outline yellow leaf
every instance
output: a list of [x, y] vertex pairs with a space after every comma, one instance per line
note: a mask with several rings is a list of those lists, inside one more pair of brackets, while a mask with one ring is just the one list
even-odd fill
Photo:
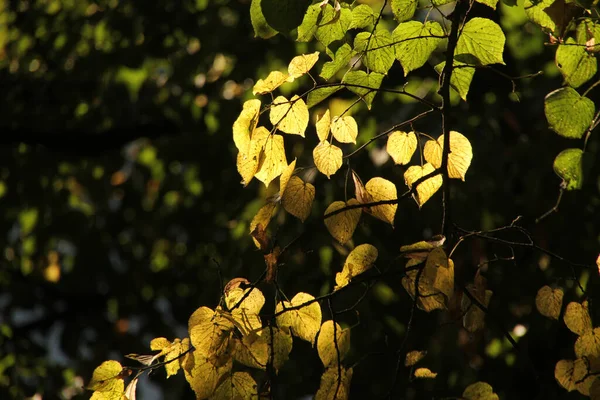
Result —
[[265, 302], [264, 296], [260, 290], [256, 288], [251, 288], [243, 289], [238, 287], [229, 291], [225, 297], [225, 302], [231, 313], [232, 318], [236, 321], [238, 329], [244, 334], [262, 327], [262, 322], [259, 314]]
[[355, 120], [352, 116], [344, 116], [342, 117], [334, 117], [330, 128], [333, 135], [335, 139], [342, 143], [356, 143], [356, 139], [358, 134], [358, 128], [357, 124]]
[[436, 248], [429, 254], [424, 268], [420, 275], [417, 270], [408, 270], [405, 277], [402, 280], [402, 284], [412, 298], [415, 299], [415, 280], [419, 277], [417, 306], [422, 309], [428, 312], [437, 309], [445, 309], [452, 294], [454, 289], [454, 266], [453, 261], [447, 258], [442, 248]]
[[336, 274], [336, 284], [335, 291], [345, 286], [356, 276], [370, 269], [374, 264], [378, 256], [378, 251], [372, 244], [362, 244], [353, 249], [347, 258], [343, 267], [342, 272]]
[[[269, 342], [269, 354], [273, 349], [273, 354], [271, 355], [274, 368], [275, 368], [276, 372], [281, 368], [288, 359], [291, 351], [292, 350], [293, 340], [288, 328], [284, 327], [280, 328], [274, 327], [263, 328], [267, 331], [262, 336], [266, 336]], [[273, 329], [273, 345], [270, 344], [271, 336], [270, 329]]]
[[[314, 344], [315, 337], [320, 328], [322, 318], [321, 309], [317, 301], [303, 306], [303, 304], [310, 301], [314, 301], [314, 297], [306, 293], [300, 292], [294, 296], [290, 302], [284, 301], [277, 304], [276, 309], [277, 316], [276, 319], [277, 323], [280, 328], [287, 327], [291, 329], [292, 334], [302, 339]], [[286, 308], [299, 307], [298, 309], [284, 311]]]
[[123, 368], [119, 362], [113, 360], [104, 362], [94, 370], [92, 378], [87, 388], [94, 391], [90, 399], [99, 400], [121, 400], [124, 393], [125, 388], [123, 379], [121, 375]]
[[437, 373], [432, 372], [430, 369], [426, 368], [417, 368], [414, 372], [414, 377], [418, 379], [420, 378], [421, 379], [425, 378], [430, 379], [436, 378], [437, 374]]
[[279, 191], [281, 197], [285, 191], [289, 181], [295, 169], [296, 162], [296, 158], [285, 168], [280, 177], [280, 187]]
[[[366, 191], [369, 195], [372, 202], [393, 200], [397, 200], [397, 193], [396, 186], [391, 182], [385, 179], [379, 177], [375, 177], [370, 179], [365, 186]], [[367, 212], [377, 218], [393, 226], [397, 205], [398, 204], [386, 204], [382, 205], [367, 207]]]
[[151, 341], [150, 346], [151, 350], [157, 351], [158, 350], [162, 350], [171, 346], [171, 342], [165, 338], [163, 337], [158, 337], [160, 338], [156, 338]]
[[268, 360], [268, 346], [269, 332], [251, 332], [243, 336], [242, 339], [234, 339], [234, 345], [233, 356], [235, 360], [249, 367], [265, 370]]
[[342, 366], [339, 370], [341, 370], [341, 374], [338, 374], [338, 366], [336, 365], [326, 369], [322, 376], [319, 388], [315, 396], [315, 400], [345, 400], [349, 398], [351, 378], [352, 380], [353, 368], [347, 369]]
[[592, 323], [590, 315], [588, 309], [588, 302], [584, 301], [582, 304], [574, 302], [569, 303], [567, 307], [563, 318], [566, 325], [571, 331], [579, 335], [582, 335], [592, 330]]
[[273, 134], [268, 136], [264, 144], [263, 149], [264, 159], [261, 159], [260, 166], [255, 176], [259, 180], [264, 183], [267, 188], [270, 182], [281, 174], [288, 164], [286, 159], [283, 136], [279, 135]]
[[[464, 181], [466, 173], [470, 165], [473, 156], [471, 144], [465, 136], [455, 131], [450, 131], [450, 153], [448, 159], [448, 176], [451, 178], [456, 178]], [[423, 152], [425, 159], [437, 169], [441, 168], [444, 142], [444, 135], [441, 135], [436, 142], [431, 140], [426, 142]]]
[[289, 101], [283, 96], [279, 96], [274, 100], [270, 110], [270, 121], [276, 128], [286, 133], [299, 135], [303, 137], [309, 121], [309, 114], [308, 109], [304, 101], [299, 96], [295, 95]]
[[246, 372], [235, 372], [222, 381], [210, 399], [213, 400], [241, 400], [245, 399], [258, 398], [257, 384], [250, 374]]
[[251, 139], [245, 151], [239, 151], [237, 157], [237, 169], [242, 178], [242, 184], [246, 187], [255, 175], [264, 160], [264, 145], [266, 144], [270, 134], [268, 130], [264, 127], [260, 127], [255, 129]]
[[[485, 313], [475, 304], [473, 304], [467, 295], [463, 295], [461, 302], [461, 306], [464, 317], [463, 318], [463, 327], [469, 332], [473, 333], [484, 328], [485, 324]], [[487, 307], [493, 293], [491, 290], [485, 290], [485, 294], [479, 294], [474, 285], [471, 284], [467, 285], [467, 290], [482, 304]], [[481, 297], [485, 296], [485, 298]]]
[[328, 139], [329, 134], [331, 125], [331, 119], [329, 110], [326, 110], [325, 114], [316, 122], [316, 130], [318, 137], [320, 141], [324, 141]]
[[341, 209], [351, 205], [357, 205], [359, 204], [356, 199], [350, 199], [347, 203], [340, 201], [336, 201], [329, 205], [324, 213], [325, 219], [325, 225], [330, 233], [339, 243], [344, 244], [349, 240], [350, 240], [358, 224], [361, 214], [361, 209], [357, 208], [346, 210], [329, 217], [327, 215]]
[[[252, 220], [250, 224], [250, 234], [260, 225], [262, 226], [262, 229], [266, 229], [269, 223], [275, 212], [276, 208], [276, 203], [268, 203], [259, 210]], [[260, 249], [260, 244], [253, 236], [253, 240], [256, 246], [256, 247]]]
[[315, 64], [318, 61], [319, 53], [318, 51], [310, 54], [305, 54], [294, 57], [291, 61], [288, 67], [288, 72], [291, 78], [295, 79], [307, 73]]
[[282, 197], [282, 204], [285, 210], [300, 219], [303, 223], [310, 214], [315, 194], [315, 188], [311, 183], [306, 183], [300, 178], [296, 176], [292, 176]]
[[412, 366], [419, 362], [420, 360], [424, 358], [427, 353], [426, 351], [410, 351], [406, 356], [405, 362], [405, 366]]
[[253, 131], [256, 127], [258, 121], [261, 103], [260, 100], [252, 99], [243, 103], [243, 109], [233, 125], [233, 137], [235, 145], [240, 152], [247, 152]]
[[577, 386], [577, 382], [581, 381], [584, 378], [588, 371], [586, 363], [583, 359], [578, 359], [574, 361], [570, 360], [560, 360], [556, 365], [554, 375], [559, 384], [569, 392], [575, 390]]
[[200, 307], [191, 315], [188, 324], [188, 329], [191, 343], [195, 349], [195, 354], [201, 354], [207, 357], [211, 357], [217, 354], [225, 353], [229, 345], [230, 333], [234, 328], [234, 324], [220, 313], [217, 313], [211, 309], [206, 307]]
[[318, 170], [329, 178], [332, 175], [336, 173], [342, 165], [342, 158], [343, 154], [341, 149], [325, 140], [319, 143], [315, 148], [313, 152], [313, 156], [315, 164]]
[[600, 328], [595, 328], [592, 330], [586, 332], [582, 335], [576, 340], [574, 348], [576, 356], [579, 358], [585, 357], [590, 358], [596, 358], [600, 356]]
[[485, 382], [477, 382], [468, 386], [463, 393], [462, 397], [468, 400], [499, 400], [498, 395], [493, 392], [493, 388]]
[[[416, 194], [412, 196], [420, 207], [437, 191], [442, 187], [443, 177], [439, 174], [427, 179], [418, 185], [416, 189]], [[406, 184], [410, 189], [415, 182], [424, 176], [426, 176], [435, 170], [431, 164], [427, 163], [423, 166], [412, 166], [407, 169], [404, 174], [404, 177]]]
[[186, 379], [195, 393], [197, 399], [205, 399], [211, 396], [215, 391], [219, 382], [223, 379], [223, 377], [231, 371], [233, 362], [229, 356], [224, 363], [215, 363], [205, 355], [195, 350], [194, 352], [186, 354], [181, 366], [184, 371]]
[[535, 300], [537, 309], [542, 315], [553, 319], [558, 320], [560, 313], [562, 305], [564, 292], [561, 288], [553, 289], [546, 285], [539, 289]]
[[405, 165], [409, 163], [417, 147], [417, 138], [414, 132], [393, 131], [388, 138], [386, 149], [388, 153], [392, 158], [396, 164]]
[[279, 71], [271, 71], [265, 80], [259, 79], [256, 83], [253, 88], [253, 95], [270, 93], [271, 92], [289, 80], [289, 75]]
[[[350, 348], [350, 330], [348, 329], [343, 330], [339, 325], [331, 320], [328, 320], [323, 323], [320, 330], [317, 342], [317, 350], [320, 358], [326, 368], [330, 366], [336, 366], [343, 361]], [[335, 341], [334, 339], [334, 328], [335, 330]]]
[[167, 339], [160, 337], [162, 338], [156, 338], [152, 340], [150, 346], [152, 350], [161, 350], [161, 353], [156, 356], [157, 357], [164, 355], [165, 368], [167, 373], [167, 378], [173, 375], [176, 375], [179, 369], [180, 364], [178, 358], [189, 349], [189, 339], [180, 340], [176, 338], [171, 344]]

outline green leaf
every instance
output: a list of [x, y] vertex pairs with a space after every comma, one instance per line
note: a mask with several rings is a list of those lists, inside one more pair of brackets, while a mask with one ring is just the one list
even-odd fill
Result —
[[264, 39], [267, 39], [276, 35], [278, 32], [269, 25], [266, 20], [262, 12], [261, 4], [261, 0], [252, 0], [250, 8], [250, 12], [251, 22], [254, 29], [255, 37], [260, 37]]
[[457, 61], [472, 64], [472, 57], [475, 57], [480, 65], [486, 65], [498, 63], [504, 64], [502, 55], [504, 50], [505, 38], [504, 34], [500, 26], [491, 20], [486, 18], [473, 18], [466, 23], [459, 38], [454, 56]]
[[360, 53], [364, 52], [363, 61], [366, 67], [375, 72], [386, 74], [391, 67], [394, 61], [394, 54], [390, 32], [384, 29], [379, 29], [372, 35], [367, 32], [362, 32], [357, 35], [354, 42], [354, 50]]
[[328, 80], [332, 77], [341, 69], [348, 65], [349, 62], [352, 55], [352, 49], [349, 44], [346, 43], [337, 49], [335, 56], [332, 61], [328, 62], [324, 64], [320, 75], [323, 79]]
[[418, 4], [418, 0], [392, 0], [391, 4], [391, 8], [395, 18], [399, 22], [403, 22], [411, 19], [414, 15]]
[[364, 87], [358, 87], [348, 86], [348, 89], [357, 95], [360, 96], [370, 111], [372, 102], [382, 82], [384, 75], [376, 72], [367, 73], [363, 71], [351, 71], [346, 74], [342, 82], [351, 85], [358, 85]]
[[[454, 60], [453, 71], [450, 81], [451, 87], [458, 92], [459, 96], [465, 101], [475, 72], [475, 68], [471, 67], [464, 63]], [[445, 62], [443, 62], [434, 67], [436, 71], [441, 74], [444, 68]]]
[[431, 3], [435, 6], [439, 6], [447, 4], [452, 2], [456, 0], [432, 0]]
[[348, 30], [352, 19], [352, 12], [347, 8], [342, 7], [337, 11], [328, 3], [322, 10], [321, 19], [318, 23], [318, 27], [315, 33], [316, 39], [325, 46], [327, 46], [334, 41], [343, 39]]
[[564, 78], [566, 83], [575, 88], [579, 87], [593, 77], [597, 71], [597, 61], [594, 55], [588, 53], [585, 48], [585, 45], [578, 45], [573, 38], [568, 38], [565, 44], [559, 45], [556, 54], [556, 64]]
[[298, 27], [303, 22], [302, 17], [306, 12], [312, 1], [310, 0], [261, 0], [261, 6], [264, 17], [266, 21], [271, 27], [277, 31], [286, 33]]
[[553, 166], [554, 170], [559, 177], [563, 179], [566, 190], [576, 190], [581, 189], [583, 181], [582, 159], [583, 153], [582, 149], [571, 148], [562, 151], [555, 159]]
[[364, 28], [370, 30], [375, 23], [377, 16], [369, 5], [362, 4], [352, 9], [352, 19], [350, 25], [348, 29], [360, 29]]
[[498, 0], [475, 0], [480, 3], [488, 6], [495, 10]]
[[403, 67], [405, 76], [410, 72], [423, 66], [430, 56], [444, 38], [431, 37], [431, 35], [440, 36], [444, 35], [441, 25], [437, 22], [433, 22], [429, 21], [424, 24], [417, 21], [411, 21], [405, 23], [399, 24], [392, 34], [393, 38], [395, 56]]
[[541, 27], [553, 32], [556, 30], [556, 24], [552, 17], [545, 10], [550, 7], [556, 0], [525, 0], [523, 6], [528, 19]]
[[595, 105], [589, 98], [580, 96], [577, 91], [570, 87], [566, 87], [554, 91], [548, 94], [545, 99], [544, 110], [551, 129], [563, 137], [580, 139], [592, 123], [595, 111]]
[[577, 43], [581, 44], [586, 46], [586, 50], [590, 52], [596, 52], [600, 51], [600, 24], [595, 23], [592, 19], [586, 19], [577, 25], [576, 33]]
[[344, 85], [335, 85], [331, 86], [321, 87], [312, 91], [308, 94], [307, 101], [307, 106], [309, 109], [317, 104], [321, 102], [334, 93], [341, 89]]
[[318, 20], [321, 13], [321, 9], [319, 4], [314, 4], [309, 7], [306, 12], [304, 16], [301, 24], [298, 28], [298, 34], [297, 41], [302, 42], [307, 42], [311, 40], [317, 30]]

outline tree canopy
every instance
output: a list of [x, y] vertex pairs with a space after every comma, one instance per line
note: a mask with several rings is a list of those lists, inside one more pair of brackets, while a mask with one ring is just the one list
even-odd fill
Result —
[[597, 59], [600, 15], [597, 3], [581, 0], [361, 0], [353, 2], [296, 0], [96, 1], [0, 1], [0, 158], [0, 194], [3, 262], [0, 271], [0, 394], [2, 398], [119, 399], [173, 398], [222, 399], [279, 398], [353, 399], [372, 398], [550, 399], [600, 397], [600, 322], [595, 302], [600, 272], [600, 181]]

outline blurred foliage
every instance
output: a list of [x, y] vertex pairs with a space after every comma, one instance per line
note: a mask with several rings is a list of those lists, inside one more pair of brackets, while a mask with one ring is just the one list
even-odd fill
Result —
[[[277, 34], [269, 40], [255, 39], [249, 16], [250, 1], [217, 0], [172, 1], [0, 0], [0, 232], [0, 398], [87, 398], [81, 389], [101, 362], [110, 358], [123, 361], [122, 354], [147, 352], [152, 337], [185, 337], [188, 317], [199, 305], [217, 306], [224, 282], [240, 275], [254, 281], [264, 270], [264, 261], [248, 234], [250, 221], [269, 194], [256, 181], [243, 191], [235, 166], [235, 151], [230, 129], [256, 79], [286, 65], [294, 55], [315, 50]], [[519, 216], [541, 246], [576, 262], [594, 263], [600, 243], [600, 164], [596, 161], [600, 144], [595, 134], [586, 145], [590, 158], [581, 190], [564, 194], [558, 211], [536, 225], [535, 219], [554, 206], [562, 180], [553, 173], [553, 159], [566, 145], [566, 140], [550, 132], [543, 111], [543, 96], [563, 83], [546, 36], [526, 19], [522, 8], [499, 5], [499, 22], [508, 36], [501, 73], [516, 77], [543, 71], [543, 75], [515, 81], [517, 89], [491, 69], [477, 71], [466, 103], [456, 100], [461, 130], [471, 141], [475, 154], [467, 183], [452, 188], [452, 218], [459, 226], [476, 230], [506, 225]], [[562, 324], [554, 324], [533, 311], [537, 289], [549, 282], [564, 285], [566, 301], [581, 299], [574, 280], [579, 278], [592, 305], [599, 285], [596, 271], [572, 270], [568, 264], [531, 249], [517, 249], [474, 239], [454, 254], [456, 282], [467, 284], [478, 265], [495, 260], [487, 269], [488, 284], [495, 293], [485, 331], [473, 335], [456, 328], [461, 316], [417, 314], [406, 347], [428, 350], [428, 367], [439, 374], [436, 380], [412, 381], [408, 372], [399, 378], [405, 398], [427, 398], [460, 394], [474, 380], [488, 381], [501, 398], [577, 398], [577, 394], [559, 393], [552, 374], [557, 360], [571, 356], [575, 336]], [[379, 281], [358, 305], [341, 320], [353, 328], [350, 357], [354, 362], [355, 399], [385, 396], [396, 367], [396, 357], [389, 357], [403, 344], [412, 302], [396, 275]], [[311, 218], [304, 224], [283, 215], [276, 216], [283, 228], [276, 241], [285, 246], [302, 234], [287, 255], [277, 281], [286, 293], [307, 292], [316, 295], [332, 291], [336, 272], [340, 272], [348, 250], [333, 243], [320, 219]], [[354, 236], [357, 243], [372, 242], [380, 251], [378, 264], [395, 265], [399, 246], [430, 237], [438, 227], [442, 208], [431, 200], [421, 211], [408, 201], [399, 205], [395, 229], [379, 221], [361, 225]], [[295, 343], [290, 360], [280, 372], [277, 398], [298, 398], [315, 393], [322, 370], [320, 362], [308, 343]], [[378, 95], [369, 114], [364, 106], [353, 113], [361, 126], [358, 144], [419, 111], [419, 105], [395, 94]], [[400, 183], [404, 169], [388, 161], [383, 142], [376, 142], [352, 161], [365, 177], [384, 174]], [[139, 386], [140, 398], [194, 398], [182, 374], [168, 380], [159, 372]], [[436, 89], [431, 70], [404, 78], [401, 69], [391, 69], [388, 82], [426, 93]], [[336, 298], [336, 309], [351, 308], [363, 291], [357, 287]], [[315, 200], [315, 209], [324, 210], [341, 186], [329, 185]], [[438, 120], [421, 120], [417, 128], [425, 132], [439, 130]], [[473, 14], [492, 17], [488, 8], [475, 3]], [[518, 338], [517, 350], [502, 336], [505, 329]], [[348, 98], [330, 102], [330, 109], [346, 109]], [[363, 1], [379, 9], [383, 1]], [[269, 286], [261, 287], [269, 300]], [[597, 91], [588, 95], [597, 102]]]

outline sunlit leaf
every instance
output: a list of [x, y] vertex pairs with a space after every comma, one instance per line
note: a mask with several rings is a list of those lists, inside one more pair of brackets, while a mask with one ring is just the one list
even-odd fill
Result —
[[559, 177], [563, 179], [563, 184], [566, 190], [576, 190], [581, 189], [583, 182], [583, 172], [582, 163], [583, 151], [580, 149], [573, 148], [571, 149], [566, 149], [559, 153], [555, 159], [553, 165], [554, 170]]
[[252, 99], [244, 102], [242, 111], [236, 120], [233, 125], [233, 136], [234, 142], [238, 150], [246, 155], [249, 151], [249, 147], [252, 134], [257, 125], [261, 104], [260, 100]]
[[275, 99], [270, 110], [270, 121], [276, 128], [286, 133], [299, 135], [303, 137], [308, 124], [309, 118], [308, 108], [302, 99], [295, 94], [289, 102], [284, 96], [280, 96]]
[[460, 62], [473, 63], [472, 56], [477, 60], [477, 64], [486, 65], [499, 63], [504, 65], [503, 56], [505, 37], [501, 27], [491, 19], [476, 17], [469, 20], [462, 29], [456, 47], [454, 58]]
[[597, 73], [597, 61], [595, 56], [587, 52], [585, 47], [577, 44], [573, 38], [567, 38], [565, 44], [559, 44], [556, 53], [556, 64], [564, 78], [566, 83], [572, 87], [577, 88], [592, 78]]
[[[426, 264], [421, 272], [413, 269], [406, 271], [406, 275], [402, 280], [402, 284], [412, 298], [416, 299], [418, 307], [428, 312], [437, 309], [446, 309], [454, 290], [454, 265], [453, 261], [447, 258], [443, 249], [438, 247], [431, 251], [427, 258]], [[415, 284], [418, 279], [418, 297], [416, 298]]]
[[321, 19], [317, 25], [318, 27], [314, 34], [317, 40], [325, 46], [327, 46], [334, 41], [342, 39], [345, 35], [349, 27], [352, 20], [352, 13], [350, 9], [343, 7], [337, 10], [329, 4], [326, 4], [321, 10]]
[[268, 352], [269, 332], [263, 332], [264, 328], [262, 330], [245, 334], [241, 339], [235, 338], [234, 341], [233, 358], [238, 362], [249, 367], [259, 369], [265, 370], [268, 362]]
[[[266, 337], [269, 343], [268, 349], [270, 355], [273, 350], [272, 358], [273, 366], [276, 372], [278, 372], [289, 358], [289, 355], [292, 349], [293, 341], [292, 337], [288, 328], [284, 327], [279, 328], [275, 327], [264, 327], [265, 332], [262, 336]], [[270, 329], [273, 329], [273, 342], [271, 345], [271, 334]]]
[[384, 75], [380, 73], [374, 72], [367, 73], [364, 71], [349, 71], [344, 76], [342, 83], [346, 84], [348, 89], [360, 97], [365, 103], [368, 109], [371, 109], [372, 102], [377, 92], [381, 85]]
[[316, 32], [318, 25], [318, 19], [321, 14], [321, 8], [319, 4], [312, 4], [307, 10], [303, 17], [302, 23], [298, 28], [298, 32], [297, 41], [302, 42], [306, 42], [310, 41]]
[[405, 362], [404, 365], [407, 366], [412, 366], [414, 365], [424, 358], [427, 353], [426, 351], [418, 351], [414, 350], [416, 351], [411, 351], [406, 354]]
[[212, 357], [217, 354], [224, 354], [229, 345], [230, 332], [234, 327], [233, 323], [222, 315], [207, 307], [199, 307], [190, 317], [188, 323], [188, 329], [191, 343], [195, 349], [194, 353], [203, 355], [207, 358]]
[[[266, 230], [269, 223], [275, 212], [277, 205], [274, 203], [269, 203], [262, 207], [261, 207], [250, 223], [250, 233], [254, 232], [260, 225], [262, 230]], [[253, 237], [253, 240], [257, 248], [261, 248], [261, 244], [257, 239]]]
[[285, 210], [299, 219], [303, 222], [307, 219], [310, 214], [312, 208], [312, 204], [315, 196], [315, 187], [310, 183], [305, 182], [300, 178], [296, 176], [292, 176], [282, 197], [282, 204]]
[[[450, 131], [450, 153], [448, 156], [448, 177], [465, 180], [466, 173], [471, 163], [473, 155], [472, 148], [469, 140], [464, 136], [458, 132], [454, 131]], [[426, 142], [423, 152], [424, 157], [433, 167], [437, 169], [441, 168], [443, 155], [444, 139], [444, 135], [442, 135], [435, 141], [430, 140]]]
[[239, 151], [237, 158], [237, 169], [242, 178], [242, 185], [247, 186], [259, 169], [265, 158], [264, 145], [266, 144], [270, 134], [266, 128], [262, 127], [259, 127], [254, 130], [246, 151]]
[[186, 379], [195, 393], [197, 399], [204, 399], [210, 397], [215, 391], [219, 383], [231, 370], [233, 362], [231, 357], [229, 357], [229, 353], [223, 355], [217, 360], [211, 359], [197, 350], [192, 353], [187, 353], [181, 365], [184, 372]]
[[[461, 62], [455, 59], [453, 63], [453, 70], [450, 81], [450, 86], [458, 93], [462, 100], [466, 101], [472, 80], [475, 72], [475, 67], [468, 66], [473, 64]], [[445, 65], [445, 61], [444, 61], [434, 67], [437, 72], [441, 75]]]
[[591, 358], [596, 358], [600, 356], [600, 328], [594, 328], [593, 330], [587, 331], [576, 340], [574, 347], [575, 353], [578, 358], [586, 357]]
[[583, 359], [578, 359], [574, 361], [570, 360], [561, 360], [556, 364], [554, 374], [555, 378], [560, 385], [568, 391], [576, 390], [577, 382], [580, 382], [587, 372], [587, 365]]
[[334, 117], [331, 124], [330, 128], [334, 138], [338, 141], [342, 143], [356, 143], [356, 138], [358, 134], [358, 128], [357, 124], [355, 120], [352, 116], [345, 116], [341, 117]]
[[167, 378], [171, 376], [176, 375], [179, 370], [180, 364], [178, 360], [182, 354], [189, 350], [189, 339], [179, 340], [181, 339], [175, 339], [172, 343], [164, 338], [157, 338], [152, 340], [150, 346], [152, 350], [161, 350], [160, 355], [164, 355], [164, 359]]
[[368, 28], [373, 26], [376, 22], [377, 16], [373, 10], [370, 5], [364, 4], [360, 4], [352, 9], [352, 20], [350, 25], [348, 29], [353, 29]]
[[231, 317], [237, 322], [237, 326], [244, 334], [262, 327], [262, 323], [258, 314], [262, 308], [265, 302], [264, 294], [257, 288], [251, 288], [243, 289], [239, 287], [227, 292], [225, 296], [225, 302], [228, 309], [231, 310]]
[[245, 372], [235, 372], [222, 381], [210, 399], [213, 400], [228, 400], [247, 399], [254, 398], [258, 396], [257, 384], [249, 373]]
[[440, 24], [434, 21], [429, 21], [424, 24], [418, 21], [409, 21], [398, 25], [394, 30], [392, 34], [392, 38], [394, 45], [395, 58], [400, 62], [403, 68], [405, 77], [411, 71], [415, 70], [423, 66], [430, 57], [433, 52], [443, 40], [444, 32]]
[[[335, 74], [343, 68], [347, 66], [350, 60], [353, 53], [352, 49], [349, 44], [345, 43], [336, 50], [333, 60], [324, 64], [321, 71], [320, 75], [323, 79], [328, 80], [332, 78]], [[361, 5], [366, 7], [371, 8], [365, 5]], [[356, 8], [360, 8], [360, 6]]]
[[[420, 207], [436, 192], [439, 190], [443, 182], [443, 177], [439, 174], [427, 179], [418, 185], [416, 189], [416, 194], [412, 196]], [[405, 183], [410, 188], [418, 180], [425, 176], [426, 176], [435, 171], [434, 167], [429, 163], [427, 163], [423, 166], [412, 166], [407, 169], [404, 174]]]
[[323, 323], [321, 327], [317, 341], [317, 348], [319, 356], [325, 367], [336, 366], [343, 361], [350, 348], [350, 330], [348, 329], [343, 330], [339, 325], [331, 320], [328, 320]]
[[581, 138], [593, 121], [595, 110], [594, 102], [588, 98], [580, 96], [578, 92], [568, 86], [554, 91], [548, 94], [545, 99], [544, 106], [545, 114], [551, 129], [560, 135], [569, 138]]
[[330, 233], [339, 243], [343, 244], [350, 240], [358, 224], [361, 214], [361, 208], [356, 208], [343, 211], [329, 217], [327, 215], [351, 205], [356, 205], [360, 203], [355, 199], [350, 199], [347, 203], [340, 201], [336, 201], [329, 205], [324, 213], [325, 219], [325, 225]]
[[595, 53], [600, 51], [600, 24], [590, 18], [586, 18], [581, 22], [577, 26], [576, 32], [577, 44], [584, 44], [587, 51]]
[[361, 244], [353, 249], [347, 257], [341, 272], [336, 274], [336, 290], [347, 285], [353, 278], [371, 268], [374, 264], [378, 256], [378, 251], [372, 244]]
[[[472, 333], [482, 329], [485, 327], [485, 312], [470, 300], [470, 299], [466, 294], [462, 296], [461, 307], [463, 314], [463, 326], [467, 331]], [[478, 291], [474, 285], [470, 284], [466, 288], [483, 306], [487, 307], [493, 294], [491, 290]]]
[[324, 87], [318, 87], [310, 91], [307, 98], [307, 107], [310, 108], [318, 104], [345, 86], [341, 85], [326, 86]]
[[[350, 385], [353, 372], [352, 368], [347, 369], [342, 366], [340, 369], [335, 364], [333, 367], [327, 368], [321, 377], [321, 380], [319, 388], [315, 396], [315, 400], [348, 400], [350, 393]], [[341, 370], [341, 374], [338, 374], [338, 369]]]
[[432, 379], [437, 377], [437, 373], [432, 372], [430, 369], [426, 368], [417, 368], [414, 372], [414, 377], [418, 379], [424, 379], [422, 378]]
[[313, 151], [313, 156], [315, 164], [318, 170], [329, 178], [339, 170], [342, 165], [342, 160], [343, 154], [341, 149], [325, 140], [318, 144]]
[[480, 3], [488, 6], [495, 10], [498, 2], [498, 0], [475, 0]]
[[253, 94], [264, 94], [269, 93], [276, 89], [284, 83], [289, 81], [289, 75], [285, 73], [278, 71], [271, 71], [268, 76], [264, 79], [259, 79], [256, 83], [253, 88]]
[[354, 41], [354, 50], [358, 53], [364, 53], [362, 60], [366, 67], [371, 70], [385, 75], [391, 67], [394, 61], [394, 52], [392, 44], [392, 40], [390, 32], [386, 29], [376, 29], [374, 33], [366, 32], [362, 32], [357, 34]]
[[276, 35], [278, 32], [269, 25], [266, 20], [262, 12], [261, 4], [261, 0], [252, 0], [250, 8], [250, 12], [251, 22], [254, 29], [254, 36], [264, 38], [262, 39], [267, 39]]
[[546, 285], [538, 290], [535, 301], [536, 302], [536, 306], [540, 314], [553, 319], [558, 320], [562, 306], [562, 304], [564, 293], [562, 289], [560, 288], [553, 289]]
[[399, 22], [403, 22], [411, 19], [414, 15], [418, 4], [418, 0], [391, 0], [391, 8], [395, 18]]
[[94, 370], [92, 378], [87, 388], [94, 391], [91, 399], [98, 400], [121, 400], [124, 393], [124, 382], [121, 375], [123, 368], [119, 362], [113, 360], [104, 362]]
[[[397, 201], [397, 190], [395, 185], [391, 182], [385, 179], [378, 177], [374, 177], [367, 182], [365, 188], [372, 202], [385, 201]], [[373, 206], [366, 208], [367, 212], [377, 218], [393, 226], [395, 215], [398, 204], [383, 204], [381, 205]]]
[[327, 140], [330, 132], [331, 123], [331, 119], [329, 109], [327, 109], [324, 115], [317, 121], [316, 125], [316, 129], [317, 135], [320, 141], [324, 141]]
[[289, 64], [288, 69], [289, 76], [295, 79], [307, 73], [315, 64], [318, 60], [319, 56], [319, 51], [309, 54], [305, 54], [294, 57]]
[[572, 302], [568, 304], [563, 318], [566, 325], [572, 332], [578, 335], [582, 335], [592, 330], [592, 323], [590, 315], [588, 309], [588, 302], [584, 301], [583, 303]]
[[256, 179], [257, 179], [264, 183], [267, 188], [270, 182], [281, 174], [288, 164], [285, 153], [284, 140], [281, 135], [271, 134], [267, 138], [263, 147], [262, 153], [265, 156], [261, 160], [260, 166], [255, 175]]
[[388, 138], [386, 149], [388, 153], [393, 159], [395, 164], [404, 165], [409, 163], [417, 147], [417, 138], [414, 132], [393, 131]]
[[295, 159], [285, 168], [280, 177], [280, 182], [279, 191], [280, 195], [284, 195], [282, 194], [285, 193], [287, 186], [293, 173], [295, 169], [297, 159]]
[[495, 394], [492, 387], [488, 383], [484, 382], [477, 382], [470, 385], [463, 391], [462, 397], [468, 400], [499, 400], [499, 395]]
[[[276, 317], [277, 324], [280, 328], [289, 327], [293, 335], [314, 344], [315, 337], [320, 328], [322, 318], [321, 309], [318, 302], [313, 302], [307, 305], [302, 304], [315, 300], [313, 296], [306, 293], [300, 292], [294, 296], [290, 302], [284, 301], [277, 304], [276, 309], [276, 313], [282, 313]], [[284, 310], [293, 307], [298, 307], [296, 309], [285, 311]]]

